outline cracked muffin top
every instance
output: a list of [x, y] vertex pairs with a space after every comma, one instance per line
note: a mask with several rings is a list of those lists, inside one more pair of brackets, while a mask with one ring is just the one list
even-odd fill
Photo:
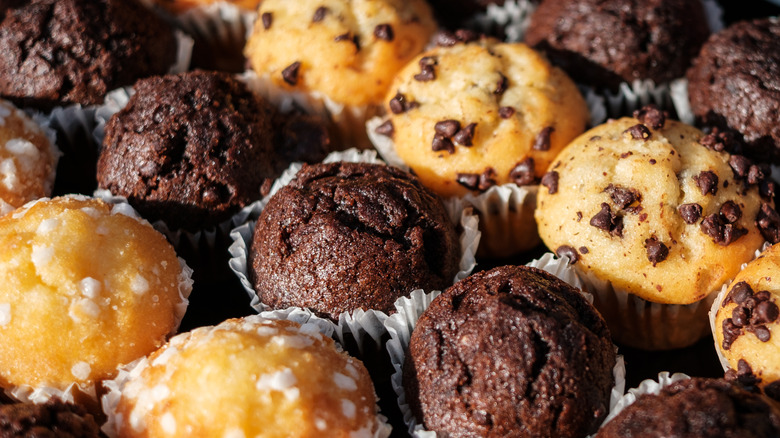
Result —
[[271, 308], [306, 307], [335, 320], [342, 313], [360, 308], [391, 312], [396, 299], [416, 289], [443, 289], [451, 284], [458, 269], [460, 250], [456, 232], [439, 198], [423, 187], [415, 177], [398, 169], [378, 164], [337, 162], [303, 167], [291, 183], [272, 196], [257, 222], [249, 257], [249, 276], [260, 301]]
[[109, 120], [98, 163], [97, 177], [99, 186], [115, 195], [123, 196], [148, 220], [162, 220], [171, 228], [195, 231], [213, 226], [227, 219], [238, 210], [261, 197], [261, 186], [281, 171], [282, 161], [277, 155], [274, 146], [274, 108], [226, 73], [195, 71], [182, 74], [148, 78], [135, 83], [135, 93], [126, 106]]
[[407, 399], [416, 417], [428, 430], [446, 433], [450, 436], [517, 437], [581, 437], [596, 430], [608, 411], [610, 391], [614, 384], [612, 371], [616, 361], [616, 355], [606, 323], [579, 291], [545, 271], [523, 266], [505, 266], [475, 274], [457, 283], [438, 296], [420, 318], [412, 335], [403, 370], [403, 381]]
[[66, 104], [88, 105], [101, 103], [107, 92], [122, 86], [130, 85], [139, 78], [165, 73], [175, 60], [177, 45], [172, 28], [136, 0], [33, 0], [26, 2], [14, 2], [4, 10], [4, 18], [0, 26], [0, 68], [3, 78], [0, 82], [0, 95], [20, 105], [45, 109]]

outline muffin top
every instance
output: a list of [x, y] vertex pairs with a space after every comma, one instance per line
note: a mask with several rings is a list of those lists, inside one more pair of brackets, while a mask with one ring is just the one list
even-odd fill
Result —
[[427, 190], [411, 175], [395, 168], [378, 164], [337, 162], [303, 167], [291, 183], [272, 196], [257, 222], [249, 257], [249, 277], [261, 302], [273, 308], [306, 307], [336, 320], [340, 313], [360, 308], [391, 312], [396, 299], [416, 289], [443, 289], [451, 284], [458, 269], [460, 250], [456, 233], [439, 198]]
[[596, 87], [616, 90], [621, 81], [631, 82], [636, 79], [650, 79], [660, 84], [683, 76], [691, 61], [709, 34], [709, 31], [701, 0], [544, 0], [532, 16], [525, 37], [526, 43], [544, 51], [553, 63], [568, 72], [576, 81]]
[[407, 62], [421, 51], [434, 32], [435, 26], [429, 7], [424, 0], [369, 0], [365, 1], [333, 0], [265, 0], [260, 6], [256, 24], [244, 51], [253, 68], [260, 76], [267, 74], [275, 84], [291, 90], [319, 93], [340, 104], [360, 106], [379, 104], [395, 75]]
[[733, 133], [742, 144], [742, 153], [758, 160], [780, 163], [780, 21], [772, 17], [736, 23], [709, 38], [688, 72], [690, 104], [700, 124]]
[[14, 386], [48, 387], [63, 390], [74, 382], [85, 387], [114, 375], [117, 366], [144, 356], [162, 345], [167, 335], [176, 329], [191, 288], [189, 273], [183, 270], [171, 245], [147, 223], [137, 218], [127, 204], [111, 205], [99, 200], [76, 197], [39, 200], [0, 218], [0, 302], [0, 387], [8, 388]]
[[632, 437], [697, 438], [701, 437], [744, 438], [774, 437], [780, 435], [780, 409], [771, 401], [762, 396], [748, 392], [721, 379], [692, 378], [674, 383], [662, 389], [659, 394], [643, 394], [600, 429], [595, 438]]
[[98, 163], [97, 179], [100, 187], [124, 197], [148, 220], [162, 220], [171, 228], [195, 231], [213, 226], [227, 219], [239, 209], [260, 198], [263, 183], [275, 177], [285, 164], [276, 152], [274, 144], [273, 108], [244, 85], [225, 73], [196, 71], [144, 79], [135, 84], [135, 93], [126, 106], [109, 120]]
[[101, 437], [99, 426], [92, 415], [87, 413], [85, 409], [79, 405], [64, 402], [53, 399], [43, 404], [19, 403], [0, 405], [0, 436], [6, 437], [75, 438], [96, 438]]
[[122, 389], [114, 420], [119, 436], [227, 436], [275, 437], [286, 436], [305, 437], [322, 436], [367, 438], [387, 436], [377, 432], [383, 427], [377, 418], [376, 398], [370, 377], [362, 363], [340, 350], [331, 339], [321, 334], [316, 325], [266, 319], [256, 316], [228, 320], [214, 327], [203, 327], [178, 335], [136, 367]]
[[579, 291], [546, 272], [523, 266], [505, 266], [472, 275], [450, 287], [434, 300], [418, 321], [412, 335], [403, 370], [403, 380], [407, 399], [416, 417], [427, 429], [457, 436], [501, 437], [505, 436], [580, 437], [594, 431], [607, 414], [610, 390], [614, 384], [612, 370], [616, 361], [615, 349], [605, 322]]
[[774, 184], [764, 184], [762, 170], [744, 157], [728, 155], [713, 135], [706, 136], [697, 129], [665, 118], [664, 114], [654, 108], [647, 108], [636, 112], [637, 118], [621, 118], [593, 128], [576, 139], [562, 151], [543, 179], [537, 205], [536, 216], [540, 235], [548, 247], [559, 253], [565, 251], [580, 268], [617, 287], [651, 302], [671, 304], [688, 304], [704, 298], [738, 273], [741, 264], [751, 260], [766, 238], [776, 239], [777, 218], [771, 199]]
[[2, 75], [0, 82], [0, 95], [20, 105], [46, 109], [59, 105], [76, 104], [88, 105], [101, 103], [106, 93], [121, 86], [130, 85], [139, 78], [166, 72], [175, 60], [177, 45], [172, 28], [136, 0], [32, 0], [24, 2], [16, 2], [6, 10], [0, 29], [0, 71]]
[[396, 152], [426, 186], [443, 196], [462, 195], [472, 191], [483, 191], [495, 184], [515, 183], [519, 185], [536, 184], [551, 161], [568, 142], [583, 131], [588, 120], [588, 110], [584, 100], [571, 80], [559, 69], [551, 66], [540, 54], [520, 43], [508, 44], [459, 32], [448, 39], [446, 34], [439, 38], [439, 46], [419, 56], [398, 74], [385, 99], [386, 108], [389, 119], [379, 130], [393, 139]]

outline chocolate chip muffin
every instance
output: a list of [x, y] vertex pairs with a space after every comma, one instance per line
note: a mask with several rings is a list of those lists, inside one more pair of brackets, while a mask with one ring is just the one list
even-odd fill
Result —
[[692, 59], [708, 36], [709, 32], [702, 4], [696, 0], [544, 0], [532, 16], [525, 38], [526, 43], [544, 51], [553, 64], [560, 66], [578, 82], [596, 87], [616, 90], [621, 82], [631, 82], [636, 79], [650, 79], [657, 83], [663, 83], [683, 76]]
[[33, 0], [28, 2], [16, 2], [6, 9], [0, 28], [0, 71], [2, 75], [0, 82], [0, 95], [20, 105], [45, 109], [60, 105], [76, 103], [86, 105], [101, 103], [107, 92], [122, 86], [130, 85], [139, 78], [166, 72], [175, 60], [177, 45], [172, 28], [136, 0]]
[[780, 401], [780, 311], [778, 307], [780, 300], [780, 246], [774, 245], [762, 253], [760, 257], [749, 263], [734, 279], [732, 284], [712, 310], [715, 315], [713, 326], [713, 334], [721, 356], [727, 361], [730, 371], [744, 384], [761, 388], [770, 396]]
[[743, 153], [758, 160], [780, 163], [780, 21], [772, 17], [736, 23], [709, 38], [687, 74], [691, 108], [699, 124], [730, 133], [738, 140]]
[[97, 177], [100, 188], [107, 189], [113, 194], [123, 196], [148, 220], [162, 220], [171, 228], [195, 231], [211, 227], [229, 218], [238, 210], [261, 197], [261, 185], [275, 176], [285, 164], [276, 152], [274, 144], [274, 109], [241, 83], [224, 73], [196, 71], [182, 74], [148, 78], [135, 83], [135, 92], [126, 107], [109, 119], [98, 163]]
[[55, 398], [44, 404], [19, 403], [0, 405], [0, 436], [12, 438], [17, 437], [35, 437], [46, 438], [50, 437], [73, 438], [97, 438], [101, 436], [99, 426], [92, 415], [81, 406], [62, 402]]
[[359, 309], [392, 312], [395, 300], [415, 289], [440, 290], [451, 284], [458, 269], [460, 250], [455, 230], [438, 198], [422, 186], [416, 178], [398, 169], [378, 164], [336, 162], [303, 167], [291, 183], [272, 196], [257, 222], [249, 254], [249, 277], [261, 302], [271, 308], [306, 307], [335, 320], [341, 313]]
[[593, 432], [607, 414], [610, 390], [614, 384], [612, 370], [616, 361], [615, 351], [605, 322], [579, 291], [546, 272], [523, 266], [506, 266], [475, 274], [455, 284], [436, 298], [418, 321], [413, 333], [403, 369], [403, 383], [408, 401], [417, 419], [426, 429], [457, 436], [508, 437], [581, 437]]
[[705, 437], [734, 438], [773, 437], [780, 436], [780, 409], [771, 401], [762, 396], [748, 392], [721, 379], [692, 378], [674, 383], [662, 389], [659, 394], [643, 394], [600, 429], [595, 438], [626, 438], [635, 437], [694, 438]]

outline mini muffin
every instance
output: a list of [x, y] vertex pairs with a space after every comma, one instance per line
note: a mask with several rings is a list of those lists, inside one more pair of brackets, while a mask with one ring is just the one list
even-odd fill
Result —
[[193, 231], [208, 228], [228, 219], [243, 207], [262, 197], [261, 186], [275, 177], [285, 165], [274, 148], [273, 107], [226, 73], [195, 71], [145, 79], [135, 83], [135, 93], [126, 106], [109, 120], [98, 163], [97, 176], [99, 187], [126, 198], [147, 220], [163, 220], [169, 228]]
[[751, 21], [739, 22], [710, 37], [695, 60], [687, 75], [691, 109], [699, 124], [733, 134], [742, 143], [743, 153], [757, 160], [780, 163], [780, 21], [772, 17]]
[[770, 400], [760, 395], [751, 393], [721, 379], [692, 378], [673, 383], [661, 389], [659, 394], [644, 393], [602, 427], [595, 438], [628, 438], [632, 437], [685, 438], [714, 437], [725, 438], [763, 438], [780, 436], [780, 408]]
[[60, 153], [47, 132], [28, 116], [8, 102], [0, 99], [0, 145], [4, 145], [0, 150], [0, 210], [0, 214], [4, 214], [30, 201], [51, 195], [57, 163]]
[[359, 309], [392, 312], [394, 300], [416, 289], [439, 290], [451, 285], [458, 270], [460, 248], [455, 230], [439, 198], [427, 190], [412, 175], [395, 168], [378, 164], [337, 162], [303, 167], [292, 182], [272, 196], [257, 222], [249, 253], [249, 278], [260, 300], [264, 305], [277, 309], [295, 306], [308, 308], [336, 320], [341, 313]]
[[523, 266], [504, 266], [472, 275], [450, 287], [434, 300], [418, 321], [413, 332], [403, 368], [403, 382], [407, 400], [418, 421], [428, 430], [453, 436], [514, 437], [581, 437], [595, 431], [608, 412], [610, 391], [614, 384], [612, 370], [616, 362], [616, 354], [605, 322], [579, 291], [545, 271]]
[[780, 246], [774, 245], [762, 253], [759, 258], [751, 262], [735, 277], [724, 298], [713, 307], [715, 318], [713, 327], [716, 346], [727, 361], [729, 367], [741, 381], [763, 388], [768, 395], [780, 401], [780, 325], [778, 303], [780, 299]]
[[175, 60], [177, 45], [172, 28], [136, 0], [33, 0], [24, 2], [15, 2], [5, 10], [4, 18], [0, 26], [0, 72], [0, 95], [20, 105], [46, 109], [61, 105], [74, 104], [88, 105], [101, 103], [106, 93], [121, 86], [130, 85], [139, 78], [166, 72]]
[[532, 16], [525, 38], [526, 43], [544, 51], [553, 63], [567, 71], [576, 81], [598, 88], [616, 90], [621, 82], [631, 82], [637, 79], [650, 79], [657, 83], [664, 83], [683, 76], [690, 63], [709, 34], [709, 30], [701, 1], [697, 0], [544, 0]]
[[[766, 238], [777, 239], [777, 216], [771, 200], [774, 184], [765, 182], [760, 169], [744, 157], [726, 154], [714, 135], [705, 135], [697, 129], [669, 119], [654, 107], [635, 112], [636, 118], [621, 118], [596, 127], [576, 139], [562, 151], [543, 179], [536, 214], [540, 235], [549, 249], [570, 257], [579, 270], [594, 280], [609, 283], [596, 288], [596, 307], [604, 314], [618, 341], [646, 348], [674, 348], [691, 344], [707, 333], [706, 312], [715, 291], [738, 272], [741, 264], [751, 260]], [[644, 304], [638, 304], [635, 316], [626, 308], [613, 308], [621, 303], [609, 289], [637, 297], [647, 303], [685, 305], [710, 300], [704, 305], [688, 309], [694, 312], [690, 319], [678, 312], [668, 321], [644, 310]], [[666, 330], [670, 330], [668, 343], [662, 339]]]
[[92, 415], [88, 413], [82, 406], [63, 402], [55, 398], [43, 404], [19, 403], [0, 405], [0, 436], [9, 438], [18, 437], [37, 437], [46, 438], [50, 437], [73, 438], [96, 438], [101, 437], [99, 426]]
[[64, 197], [32, 203], [0, 218], [0, 286], [0, 387], [8, 389], [14, 387], [51, 388], [62, 392], [74, 383], [85, 391], [105, 379], [113, 377], [118, 365], [128, 363], [153, 351], [163, 344], [168, 334], [175, 331], [182, 314], [191, 285], [188, 271], [182, 268], [171, 245], [147, 223], [137, 218], [127, 204], [111, 205], [99, 200], [76, 197]]
[[313, 323], [300, 325], [291, 321], [269, 320], [254, 315], [243, 319], [228, 320], [215, 327], [203, 327], [177, 336], [133, 369], [121, 392], [121, 396], [109, 422], [119, 437], [191, 436], [196, 437], [319, 437], [387, 437], [389, 430], [378, 417], [373, 385], [363, 364], [345, 353], [329, 338], [321, 334]]
[[385, 99], [388, 120], [379, 131], [393, 138], [396, 153], [409, 166], [425, 185], [444, 197], [484, 191], [491, 186], [514, 182], [518, 185], [536, 184], [558, 152], [572, 139], [582, 133], [588, 120], [588, 110], [584, 100], [571, 80], [561, 70], [551, 66], [541, 55], [523, 44], [505, 44], [493, 39], [485, 38], [471, 40], [466, 33], [457, 33], [468, 41], [462, 44], [457, 40], [439, 39], [441, 45], [419, 56], [399, 73]]

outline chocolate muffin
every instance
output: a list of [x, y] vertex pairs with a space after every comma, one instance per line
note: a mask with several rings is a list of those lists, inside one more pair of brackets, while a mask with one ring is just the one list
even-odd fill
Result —
[[412, 335], [403, 370], [403, 381], [407, 399], [416, 417], [427, 429], [455, 436], [508, 437], [580, 437], [595, 431], [607, 413], [611, 388], [614, 384], [612, 370], [616, 362], [616, 354], [605, 322], [579, 291], [544, 271], [524, 266], [505, 266], [472, 275], [451, 287], [434, 300], [419, 320]]
[[780, 163], [780, 22], [776, 19], [765, 18], [751, 21], [739, 22], [712, 36], [704, 45], [687, 74], [691, 108], [699, 124], [722, 131], [734, 136], [742, 145], [742, 153], [758, 160]]
[[65, 438], [88, 438], [101, 436], [99, 427], [92, 415], [87, 413], [82, 406], [63, 402], [55, 398], [44, 404], [20, 403], [9, 404], [0, 406], [0, 436], [7, 438], [20, 437], [52, 438], [56, 437]]
[[690, 62], [708, 36], [709, 32], [702, 4], [697, 0], [545, 0], [532, 16], [525, 38], [526, 43], [544, 51], [553, 63], [561, 67], [578, 82], [596, 87], [616, 90], [622, 81], [631, 82], [636, 79], [650, 79], [657, 83], [663, 83], [683, 76]]
[[60, 105], [76, 103], [86, 105], [101, 103], [109, 90], [134, 83], [139, 78], [166, 72], [175, 60], [177, 45], [172, 28], [136, 0], [33, 0], [26, 2], [15, 2], [5, 10], [0, 29], [0, 77], [0, 95], [20, 105], [45, 109]]
[[748, 392], [722, 379], [693, 378], [674, 383], [662, 389], [658, 395], [646, 393], [638, 397], [636, 401], [621, 411], [617, 416], [602, 427], [596, 436], [598, 438], [624, 438], [639, 437], [690, 438], [709, 437], [728, 438], [775, 437], [780, 436], [780, 409], [766, 397]]
[[249, 255], [249, 277], [261, 302], [272, 308], [307, 307], [324, 316], [337, 319], [340, 313], [359, 309], [392, 312], [394, 300], [416, 289], [434, 290], [450, 286], [458, 269], [460, 251], [456, 233], [439, 198], [424, 188], [416, 178], [396, 168], [377, 164], [337, 162], [303, 167], [291, 183], [272, 196], [257, 222]]
[[148, 220], [162, 220], [171, 228], [195, 231], [213, 226], [227, 219], [238, 210], [261, 197], [261, 185], [281, 171], [284, 164], [274, 149], [273, 108], [241, 83], [224, 73], [196, 71], [182, 74], [154, 77], [138, 81], [135, 85], [135, 92], [126, 107], [109, 119], [98, 163], [97, 176], [99, 186], [127, 199]]

